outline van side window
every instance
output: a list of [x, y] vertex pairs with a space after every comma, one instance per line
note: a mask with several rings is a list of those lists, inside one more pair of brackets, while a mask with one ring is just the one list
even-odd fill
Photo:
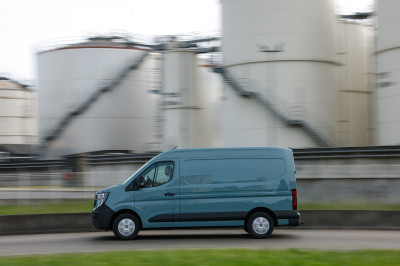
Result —
[[280, 177], [285, 174], [285, 161], [279, 158], [263, 158], [247, 159], [243, 158], [239, 159], [234, 158], [230, 159], [189, 159], [184, 162], [183, 178], [180, 185], [218, 184], [239, 183], [243, 183], [243, 180], [247, 180], [244, 182], [266, 182], [276, 180]]
[[174, 163], [172, 162], [160, 162], [152, 165], [147, 169], [141, 175], [143, 178], [142, 186], [143, 188], [154, 187], [162, 185], [168, 182], [172, 179], [174, 167]]

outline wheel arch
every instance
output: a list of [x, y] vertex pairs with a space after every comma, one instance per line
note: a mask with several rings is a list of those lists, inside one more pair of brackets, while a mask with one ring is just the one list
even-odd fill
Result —
[[278, 225], [276, 216], [273, 211], [267, 208], [263, 207], [258, 207], [253, 209], [246, 215], [246, 216], [244, 224], [244, 228], [247, 228], [247, 224], [249, 219], [251, 215], [257, 212], [262, 212], [266, 213], [272, 217], [274, 223], [274, 227], [276, 227]]
[[119, 215], [127, 213], [132, 215], [136, 217], [138, 220], [140, 224], [139, 225], [139, 229], [142, 229], [142, 221], [140, 217], [135, 211], [128, 209], [122, 209], [114, 213], [110, 220], [109, 227], [112, 231], [114, 221]]

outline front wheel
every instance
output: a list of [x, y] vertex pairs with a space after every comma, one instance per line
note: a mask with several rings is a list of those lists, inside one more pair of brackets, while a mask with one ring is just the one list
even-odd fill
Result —
[[138, 235], [139, 229], [139, 221], [134, 215], [127, 213], [117, 216], [113, 223], [113, 232], [117, 239], [124, 240], [129, 240], [133, 239]]
[[246, 230], [252, 237], [257, 238], [265, 238], [269, 237], [272, 233], [274, 228], [274, 224], [273, 220], [269, 214], [262, 212], [256, 212], [250, 216], [247, 222], [247, 230]]

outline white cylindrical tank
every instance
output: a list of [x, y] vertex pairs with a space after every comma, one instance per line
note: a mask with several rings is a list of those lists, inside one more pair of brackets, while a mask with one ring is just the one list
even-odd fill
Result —
[[0, 144], [28, 144], [32, 145], [37, 143], [37, 92], [20, 83], [4, 77], [0, 77]]
[[378, 0], [378, 29], [376, 55], [377, 64], [376, 111], [376, 127], [377, 131], [376, 142], [377, 145], [387, 145], [400, 144], [400, 118], [397, 112], [400, 102], [400, 70], [399, 66], [400, 58], [400, 36], [397, 31], [400, 24], [400, 1], [392, 0]]
[[179, 48], [179, 42], [172, 42], [167, 44], [168, 49], [162, 53], [162, 76], [163, 118], [163, 142], [164, 150], [176, 147], [183, 148], [193, 148], [216, 147], [220, 146], [220, 126], [218, 113], [221, 94], [221, 81], [218, 75], [211, 71], [211, 66], [203, 60], [198, 58], [196, 51], [183, 48]]
[[373, 67], [372, 63], [374, 35], [373, 27], [369, 25], [356, 22], [346, 21], [339, 21], [338, 26], [337, 55], [337, 59], [340, 64], [338, 68], [338, 83], [339, 103], [338, 146], [366, 146], [372, 144], [371, 119], [371, 99], [372, 77]]
[[207, 60], [198, 58], [198, 89], [200, 90], [198, 101], [201, 108], [198, 122], [201, 126], [199, 137], [201, 143], [201, 147], [221, 147], [221, 122], [220, 118], [222, 93], [223, 83], [219, 75], [212, 70], [213, 65], [211, 65]]
[[198, 123], [198, 113], [199, 108], [198, 103], [197, 76], [197, 60], [195, 52], [177, 48], [171, 47], [172, 49], [163, 52], [162, 57], [162, 92], [164, 113], [163, 116], [164, 121], [163, 136], [163, 141], [164, 149], [170, 149], [175, 147], [184, 148], [189, 148], [198, 147], [198, 133], [200, 126]]
[[[70, 120], [61, 133], [48, 147], [46, 157], [51, 157], [63, 155], [105, 150], [129, 150], [137, 152], [149, 151], [150, 144], [154, 142], [154, 131], [156, 111], [156, 96], [150, 93], [147, 78], [153, 63], [152, 56], [148, 55], [138, 68], [131, 71], [123, 77], [120, 83], [111, 90], [103, 93], [82, 113]], [[136, 48], [122, 41], [104, 40], [95, 39], [87, 42], [38, 53], [39, 112], [40, 128], [40, 138], [42, 139], [50, 133], [67, 114], [75, 110], [102, 88], [114, 82], [129, 65], [135, 64], [147, 52]]]
[[[274, 106], [281, 114], [291, 120], [299, 120], [305, 122], [331, 145], [336, 144], [337, 102], [336, 78], [335, 73], [337, 65], [335, 54], [336, 19], [334, 15], [334, 0], [306, 0], [302, 1], [280, 0], [253, 0], [249, 1], [229, 0], [222, 0], [222, 39], [223, 67], [235, 81], [248, 91], [254, 92]], [[267, 108], [252, 98], [239, 97], [225, 82], [222, 135], [225, 146], [281, 146], [302, 147], [319, 145], [315, 135], [301, 127], [290, 125]]]

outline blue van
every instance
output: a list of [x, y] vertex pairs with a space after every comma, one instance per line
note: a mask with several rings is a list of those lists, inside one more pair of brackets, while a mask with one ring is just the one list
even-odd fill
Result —
[[268, 238], [276, 226], [298, 226], [300, 222], [300, 215], [297, 209], [297, 200], [295, 170], [292, 150], [285, 148], [215, 148], [211, 149], [180, 149], [167, 151], [155, 157], [145, 164], [122, 184], [107, 188], [97, 192], [95, 198], [95, 205], [92, 214], [92, 222], [94, 227], [98, 229], [112, 230], [117, 238], [123, 240], [135, 238], [140, 230], [160, 228], [240, 227], [256, 238]]

